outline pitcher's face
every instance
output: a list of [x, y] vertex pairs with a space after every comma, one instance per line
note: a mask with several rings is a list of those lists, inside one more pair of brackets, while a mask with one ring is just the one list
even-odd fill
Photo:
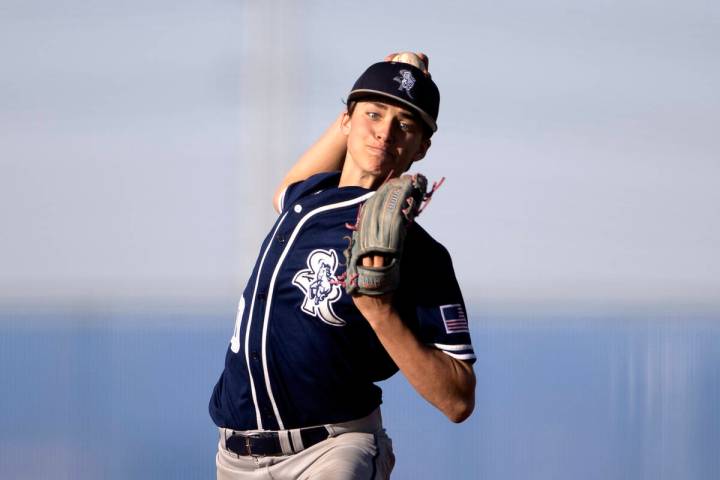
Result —
[[430, 141], [424, 138], [422, 123], [408, 110], [399, 106], [378, 101], [362, 101], [357, 103], [351, 116], [347, 116], [343, 119], [342, 128], [347, 137], [348, 161], [353, 163], [349, 167], [358, 169], [365, 175], [371, 175], [383, 181], [392, 170], [392, 178], [404, 173], [412, 162], [422, 159], [430, 145]]

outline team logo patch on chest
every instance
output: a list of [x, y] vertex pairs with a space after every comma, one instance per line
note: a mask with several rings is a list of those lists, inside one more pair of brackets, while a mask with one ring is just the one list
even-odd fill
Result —
[[308, 268], [298, 271], [291, 282], [304, 293], [305, 297], [301, 308], [305, 313], [317, 317], [327, 324], [335, 326], [343, 326], [347, 323], [334, 313], [332, 306], [342, 295], [342, 287], [336, 283], [337, 279], [335, 275], [338, 264], [337, 253], [333, 250], [326, 250], [316, 249], [309, 254], [306, 263]]

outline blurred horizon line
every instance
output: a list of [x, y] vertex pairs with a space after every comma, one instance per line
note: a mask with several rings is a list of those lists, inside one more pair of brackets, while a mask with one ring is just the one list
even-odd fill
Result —
[[[122, 318], [118, 325], [127, 326], [142, 325], [146, 327], [175, 326], [221, 328], [232, 323], [238, 298], [220, 297], [209, 299], [184, 299], [165, 297], [150, 298], [110, 298], [102, 300], [83, 298], [54, 299], [46, 302], [41, 299], [0, 299], [0, 326], [45, 326], [49, 324], [67, 326], [102, 326]], [[556, 320], [577, 322], [602, 320], [675, 321], [717, 321], [720, 325], [720, 305], [707, 302], [647, 301], [614, 301], [595, 299], [564, 301], [550, 299], [540, 300], [506, 300], [470, 301], [467, 306], [471, 324], [481, 325], [485, 322], [512, 322], [551, 323]], [[68, 317], [59, 322], [57, 317]]]

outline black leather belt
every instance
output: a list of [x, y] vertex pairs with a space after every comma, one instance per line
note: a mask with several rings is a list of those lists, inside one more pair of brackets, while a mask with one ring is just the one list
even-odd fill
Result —
[[302, 441], [302, 445], [295, 445], [288, 431], [276, 432], [278, 431], [255, 432], [251, 433], [235, 432], [226, 439], [225, 445], [228, 450], [240, 456], [278, 456], [287, 454], [289, 452], [283, 452], [279, 437], [281, 435], [286, 435], [293, 454], [320, 442], [328, 438], [329, 434], [325, 427], [319, 426], [315, 427], [304, 428], [299, 430]]

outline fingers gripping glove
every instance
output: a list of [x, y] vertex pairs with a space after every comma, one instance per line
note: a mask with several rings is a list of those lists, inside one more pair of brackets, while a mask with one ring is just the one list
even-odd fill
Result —
[[[402, 256], [404, 242], [408, 226], [421, 211], [423, 201], [429, 200], [430, 196], [439, 185], [433, 185], [433, 191], [427, 194], [427, 179], [420, 174], [397, 177], [386, 182], [360, 208], [356, 226], [347, 225], [353, 232], [349, 245], [345, 252], [347, 268], [344, 280], [345, 287], [348, 294], [380, 295], [396, 290], [400, 280], [399, 262]], [[381, 255], [385, 257], [385, 265], [381, 267], [367, 267], [362, 265], [362, 258], [367, 255]]]

